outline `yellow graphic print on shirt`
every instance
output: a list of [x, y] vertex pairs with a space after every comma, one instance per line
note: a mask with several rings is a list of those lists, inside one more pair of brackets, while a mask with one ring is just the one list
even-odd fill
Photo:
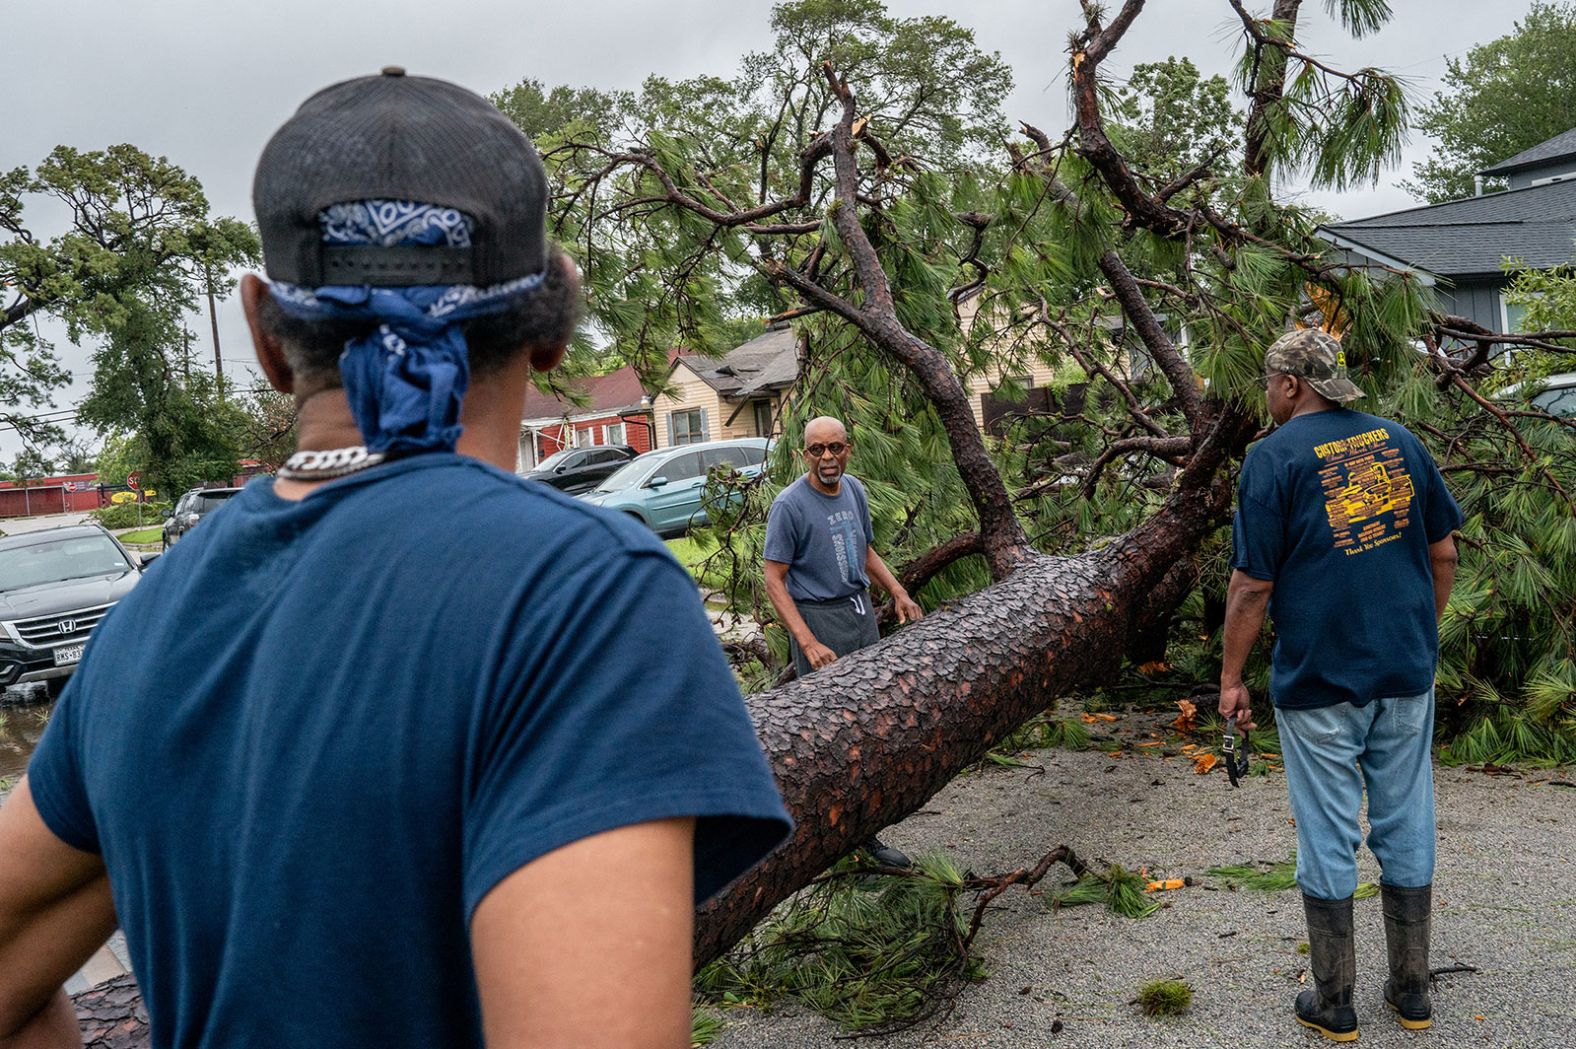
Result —
[[1390, 444], [1388, 430], [1379, 428], [1369, 432], [1315, 446], [1314, 453], [1327, 464], [1318, 471], [1326, 502], [1326, 510], [1335, 549], [1342, 549], [1349, 556], [1357, 555], [1400, 538], [1400, 532], [1410, 525], [1410, 511], [1414, 490], [1403, 453]]

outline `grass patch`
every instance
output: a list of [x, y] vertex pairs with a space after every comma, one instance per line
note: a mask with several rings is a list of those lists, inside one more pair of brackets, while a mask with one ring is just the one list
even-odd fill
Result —
[[117, 537], [121, 542], [131, 544], [150, 544], [160, 542], [162, 537], [162, 527], [152, 527], [121, 534]]
[[1171, 979], [1150, 982], [1139, 990], [1136, 1001], [1145, 1014], [1152, 1017], [1180, 1015], [1188, 1010], [1192, 1003], [1192, 990], [1186, 981]]
[[677, 559], [698, 578], [700, 566], [714, 549], [705, 547], [689, 536], [665, 540], [667, 546]]

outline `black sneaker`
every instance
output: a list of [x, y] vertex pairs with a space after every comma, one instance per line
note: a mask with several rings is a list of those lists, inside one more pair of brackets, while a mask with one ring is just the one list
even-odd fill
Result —
[[876, 837], [872, 837], [863, 846], [864, 851], [881, 866], [900, 868], [909, 868], [913, 866], [911, 859], [900, 850], [885, 844]]

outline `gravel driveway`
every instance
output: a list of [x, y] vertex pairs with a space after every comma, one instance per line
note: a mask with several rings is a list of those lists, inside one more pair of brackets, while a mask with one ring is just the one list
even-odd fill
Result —
[[[978, 940], [990, 978], [963, 989], [949, 1015], [892, 1036], [864, 1041], [885, 1046], [1036, 1047], [1225, 1047], [1243, 1049], [1331, 1044], [1293, 1025], [1288, 1013], [1308, 960], [1296, 950], [1305, 937], [1299, 894], [1229, 891], [1202, 873], [1210, 866], [1286, 859], [1296, 846], [1282, 775], [1253, 778], [1233, 792], [1221, 771], [1196, 776], [1191, 762], [1127, 749], [1124, 756], [1054, 750], [1033, 753], [1044, 774], [994, 768], [965, 775], [883, 838], [913, 853], [942, 852], [981, 874], [1033, 863], [1054, 846], [1066, 843], [1087, 860], [1103, 859], [1170, 877], [1193, 875], [1199, 884], [1163, 895], [1168, 905], [1149, 919], [1127, 920], [1095, 906], [1051, 911], [1020, 889], [1001, 895]], [[1576, 796], [1570, 771], [1498, 775], [1441, 767], [1436, 770], [1440, 837], [1432, 966], [1472, 965], [1481, 971], [1441, 976], [1435, 986], [1435, 1024], [1430, 1033], [1403, 1033], [1383, 1004], [1384, 941], [1379, 899], [1357, 901], [1359, 1045], [1565, 1049], [1576, 1044]], [[833, 1045], [838, 1028], [797, 1006], [781, 1005], [768, 1013], [730, 1010], [718, 1049], [803, 1049]], [[1130, 1003], [1142, 983], [1175, 975], [1194, 988], [1194, 1006], [1182, 1017], [1149, 1020]], [[1127, 732], [1164, 731], [1165, 719], [1134, 715], [1120, 727]], [[1359, 860], [1363, 880], [1378, 881], [1377, 865], [1365, 850]]]

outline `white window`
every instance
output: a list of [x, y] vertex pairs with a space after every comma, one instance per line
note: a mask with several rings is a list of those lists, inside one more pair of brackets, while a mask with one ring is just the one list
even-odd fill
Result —
[[573, 448], [593, 446], [596, 442], [594, 429], [590, 427], [576, 428], [573, 432]]
[[684, 411], [674, 412], [670, 415], [670, 429], [673, 445], [685, 445], [707, 440], [705, 424], [705, 412], [701, 409], [692, 409]]
[[610, 445], [622, 445], [627, 443], [625, 423], [620, 422], [603, 425], [603, 443]]
[[768, 400], [756, 400], [752, 405], [757, 436], [769, 437], [773, 435], [773, 417], [772, 402]]

